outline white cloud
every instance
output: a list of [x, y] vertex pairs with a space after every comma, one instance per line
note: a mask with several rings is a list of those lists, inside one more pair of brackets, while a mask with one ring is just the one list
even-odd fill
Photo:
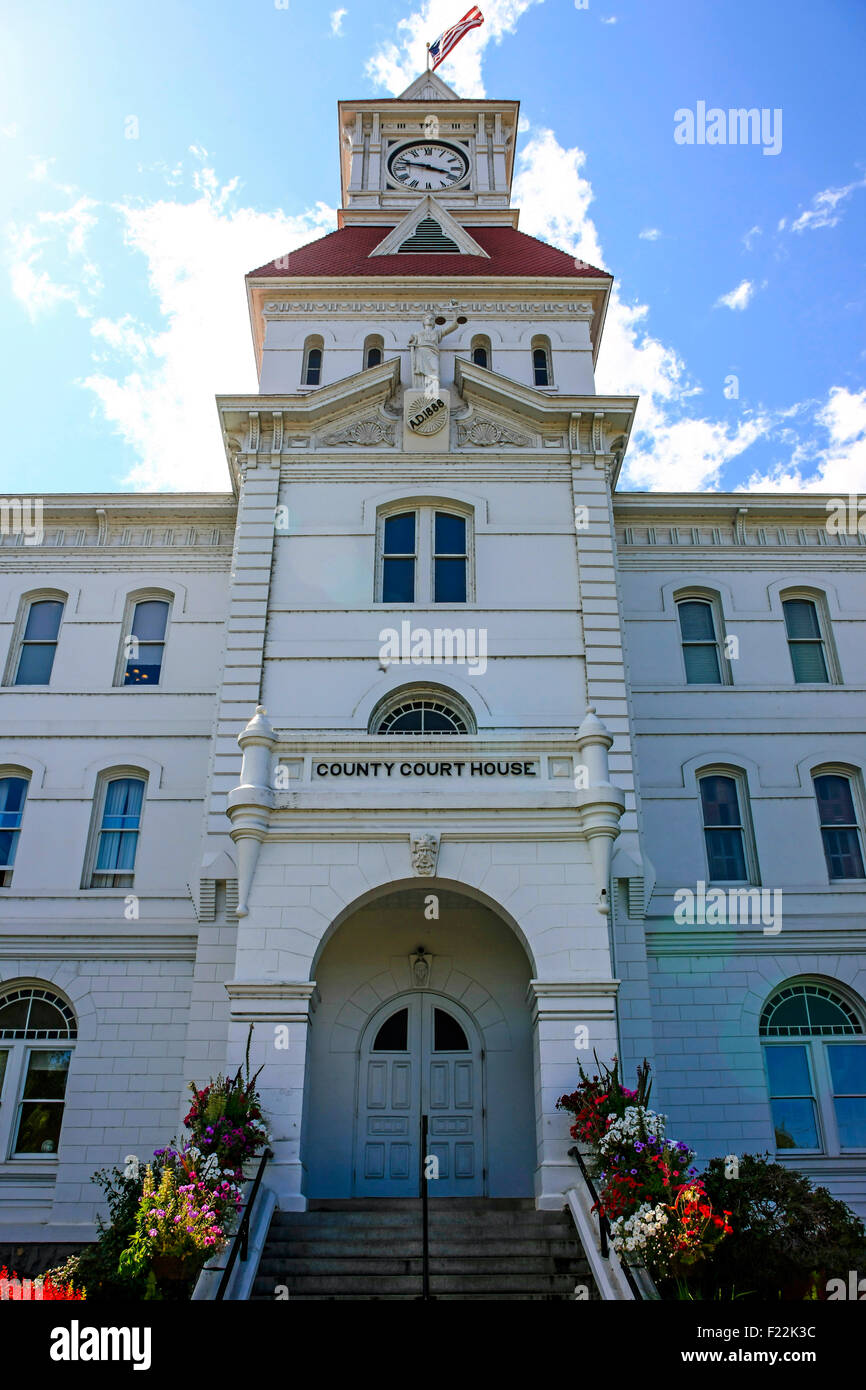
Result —
[[[424, 0], [422, 7], [397, 23], [398, 41], [389, 40], [381, 45], [367, 62], [366, 71], [375, 84], [397, 95], [427, 68], [426, 45], [434, 40], [460, 17], [455, 10], [454, 0]], [[472, 30], [464, 37], [437, 71], [444, 81], [465, 97], [484, 97], [485, 90], [481, 72], [481, 62], [485, 48], [490, 41], [500, 42], [505, 35], [514, 33], [519, 20], [528, 9], [543, 0], [486, 0], [483, 6], [484, 24]]]
[[[866, 177], [852, 182], [840, 188], [828, 188], [814, 195], [811, 207], [799, 215], [791, 224], [791, 230], [797, 232], [837, 226], [843, 214], [838, 210], [841, 203], [847, 200], [855, 190], [866, 187]], [[779, 224], [779, 230], [784, 228], [785, 218]]]
[[153, 323], [143, 324], [126, 315], [118, 319], [100, 318], [91, 327], [99, 350], [94, 369], [81, 384], [94, 394], [106, 418], [140, 458], [124, 482], [145, 489], [225, 489], [228, 481], [213, 398], [216, 391], [256, 392], [257, 384], [250, 343], [244, 277], [247, 271], [334, 228], [337, 211], [322, 204], [296, 217], [277, 211], [265, 213], [236, 205], [237, 179], [221, 184], [211, 168], [203, 168], [193, 178], [195, 195], [184, 201], [160, 201], [143, 205], [127, 203], [118, 208], [127, 247], [144, 258], [149, 286], [157, 305]]
[[789, 460], [778, 464], [765, 473], [752, 473], [744, 487], [750, 490], [794, 492], [815, 491], [835, 495], [866, 494], [866, 388], [858, 392], [842, 387], [832, 387], [826, 401], [813, 416], [819, 437], [797, 443]]
[[745, 278], [736, 288], [720, 296], [716, 303], [715, 307], [723, 306], [735, 311], [744, 311], [754, 296], [756, 289], [755, 283]]
[[[624, 303], [614, 285], [609, 305], [598, 366], [597, 385], [598, 392], [641, 396], [622, 480], [624, 486], [673, 491], [717, 487], [722, 468], [770, 429], [767, 417], [744, 412], [739, 423], [689, 417], [684, 413], [689, 399], [700, 394], [700, 388], [689, 379], [685, 364], [674, 349], [663, 344], [646, 330], [647, 305]], [[604, 260], [596, 229], [588, 211], [594, 193], [582, 171], [586, 156], [579, 148], [565, 149], [551, 131], [537, 131], [518, 156], [513, 202], [522, 208], [521, 229], [563, 248], [591, 264], [603, 268]]]
[[54, 158], [45, 159], [34, 156], [30, 156], [30, 170], [27, 175], [27, 180], [38, 182], [43, 182], [47, 180], [50, 172], [51, 165], [55, 162]]
[[[12, 224], [7, 228], [5, 256], [13, 296], [22, 304], [32, 321], [65, 303], [73, 304], [81, 317], [88, 317], [93, 310], [89, 301], [102, 289], [99, 269], [87, 253], [88, 236], [98, 221], [93, 210], [99, 205], [87, 197], [79, 196], [74, 204], [60, 211], [39, 213], [34, 222], [24, 225]], [[50, 272], [45, 263], [47, 257], [62, 269], [63, 279]]]
[[748, 251], [751, 250], [755, 238], [763, 234], [762, 228], [755, 224], [742, 238], [743, 243]]
[[639, 239], [646, 240], [652, 242], [657, 241], [662, 235], [661, 231], [657, 228], [650, 227], [643, 230], [639, 233]]
[[0, 128], [0, 135], [6, 138], [16, 138], [18, 134], [19, 128], [17, 122], [13, 122]]
[[330, 13], [330, 23], [332, 36], [342, 36], [343, 33], [342, 24], [344, 18], [348, 12], [346, 8], [339, 8]]
[[608, 25], [615, 25], [618, 21], [617, 16], [611, 16], [609, 17], [601, 17], [601, 23]]

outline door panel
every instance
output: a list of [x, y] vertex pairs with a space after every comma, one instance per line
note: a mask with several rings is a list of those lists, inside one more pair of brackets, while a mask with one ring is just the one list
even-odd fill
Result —
[[378, 1010], [368, 1025], [361, 1044], [355, 1166], [353, 1189], [356, 1195], [418, 1196], [420, 1192], [420, 1115], [428, 1114], [428, 1155], [437, 1158], [439, 1176], [428, 1184], [429, 1196], [482, 1195], [484, 1188], [484, 1147], [482, 1093], [482, 1054], [478, 1032], [470, 1015], [454, 1002], [420, 991], [393, 1000], [386, 1010]]

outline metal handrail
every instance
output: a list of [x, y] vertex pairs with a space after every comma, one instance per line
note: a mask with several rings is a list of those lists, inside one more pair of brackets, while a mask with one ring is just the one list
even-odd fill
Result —
[[[593, 1208], [599, 1220], [600, 1251], [603, 1258], [609, 1259], [610, 1254], [609, 1249], [610, 1225], [591, 1177], [578, 1146], [568, 1149], [568, 1154], [576, 1159], [586, 1186], [593, 1201]], [[620, 1256], [619, 1262], [635, 1301], [643, 1301], [644, 1296], [627, 1261]]]
[[262, 1153], [259, 1164], [247, 1202], [237, 1231], [233, 1239], [227, 1261], [214, 1297], [216, 1301], [223, 1301], [233, 1268], [239, 1253], [242, 1260], [246, 1261], [248, 1254], [249, 1231], [251, 1216], [267, 1163], [274, 1153], [267, 1147]]

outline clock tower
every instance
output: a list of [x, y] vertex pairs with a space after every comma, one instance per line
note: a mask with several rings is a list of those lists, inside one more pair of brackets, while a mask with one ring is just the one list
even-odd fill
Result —
[[[249, 1022], [264, 1021], [254, 1040], [276, 1156], [272, 1172], [284, 1208], [320, 1198], [417, 1195], [419, 1117], [430, 1114], [441, 1177], [435, 1195], [528, 1197], [560, 1209], [572, 1175], [567, 1128], [554, 1106], [583, 1028], [600, 1056], [642, 1057], [650, 1041], [638, 1031], [618, 1044], [610, 875], [641, 880], [611, 520], [611, 492], [629, 436], [636, 400], [596, 393], [594, 374], [612, 276], [520, 230], [511, 197], [519, 103], [462, 98], [428, 72], [397, 98], [339, 102], [342, 204], [334, 231], [260, 267], [246, 277], [260, 392], [217, 399], [239, 510], [204, 863], [237, 863], [238, 896], [235, 976], [229, 980], [229, 1066], [242, 1061]], [[631, 1003], [646, 985], [637, 965], [621, 988]], [[287, 1025], [288, 1055], [268, 1044], [271, 1023]]]

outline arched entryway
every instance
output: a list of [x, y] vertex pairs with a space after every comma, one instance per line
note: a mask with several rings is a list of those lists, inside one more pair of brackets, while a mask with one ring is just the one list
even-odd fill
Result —
[[462, 893], [433, 884], [384, 892], [346, 916], [321, 951], [314, 970], [319, 998], [309, 1029], [301, 1152], [305, 1194], [310, 1198], [419, 1195], [420, 1116], [428, 1115], [427, 1154], [440, 1176], [429, 1184], [431, 1196], [532, 1196], [536, 1155], [536, 1128], [532, 1064], [532, 1031], [527, 995], [531, 962], [511, 928], [491, 908]]

